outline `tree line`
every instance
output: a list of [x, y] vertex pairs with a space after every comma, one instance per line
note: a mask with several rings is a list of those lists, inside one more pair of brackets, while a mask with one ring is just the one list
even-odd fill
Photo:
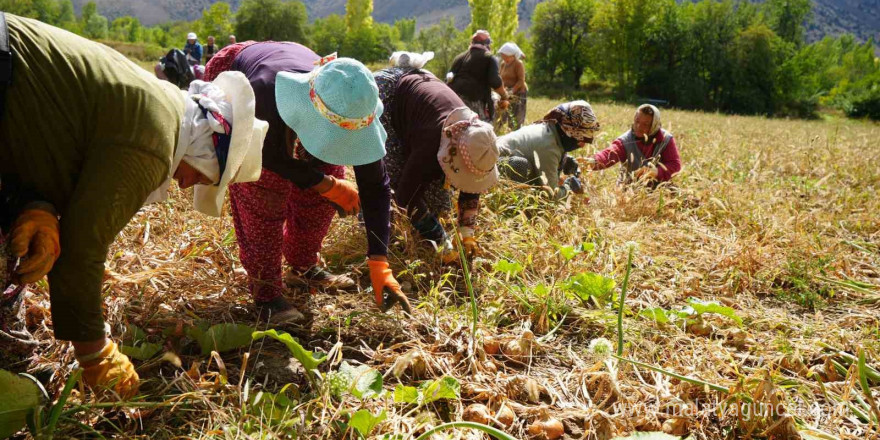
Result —
[[202, 39], [213, 34], [221, 46], [232, 33], [240, 40], [297, 41], [322, 54], [334, 52], [370, 63], [382, 63], [393, 50], [433, 51], [436, 59], [427, 66], [442, 78], [456, 55], [467, 48], [470, 34], [478, 28], [491, 31], [496, 48], [506, 41], [516, 41], [525, 52], [529, 84], [536, 93], [591, 97], [605, 94], [624, 101], [658, 100], [674, 107], [734, 113], [814, 117], [820, 105], [839, 109], [850, 116], [880, 119], [880, 62], [875, 55], [874, 42], [858, 43], [852, 35], [829, 37], [808, 45], [805, 40], [805, 25], [811, 18], [811, 0], [768, 0], [758, 5], [745, 0], [706, 0], [679, 3], [674, 0], [549, 0], [536, 5], [528, 35], [519, 31], [517, 11], [520, 0], [470, 0], [471, 24], [461, 31], [450, 17], [416, 32], [416, 19], [402, 19], [390, 24], [373, 21], [373, 0], [347, 0], [345, 15], [331, 15], [309, 22], [305, 6], [298, 0], [243, 0], [235, 13], [226, 2], [213, 3], [195, 22], [173, 22], [151, 27], [142, 26], [135, 17], [120, 17], [111, 22], [98, 11], [93, 1], [86, 4], [77, 18], [70, 0], [0, 0], [0, 10], [36, 18], [93, 39], [141, 43], [164, 49], [183, 46], [186, 33], [194, 30]]

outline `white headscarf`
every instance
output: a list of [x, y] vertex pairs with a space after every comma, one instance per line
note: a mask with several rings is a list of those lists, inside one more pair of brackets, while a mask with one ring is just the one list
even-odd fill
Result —
[[653, 136], [659, 131], [662, 126], [661, 120], [660, 111], [656, 106], [649, 104], [640, 105], [636, 111], [636, 116], [645, 109], [650, 109], [653, 113], [652, 124], [648, 135]]
[[525, 56], [521, 49], [520, 49], [516, 43], [512, 42], [506, 42], [498, 51], [498, 53], [506, 55], [513, 56], [519, 59], [524, 58]]
[[[193, 80], [188, 91], [183, 93], [185, 106], [169, 177], [160, 187], [149, 196], [146, 203], [152, 203], [167, 199], [170, 182], [181, 161], [185, 161], [212, 181], [214, 185], [196, 185], [194, 191], [194, 204], [196, 209], [208, 215], [219, 216], [227, 187], [230, 183], [255, 181], [259, 178], [262, 165], [261, 157], [263, 143], [268, 127], [267, 122], [254, 118], [255, 104], [254, 93], [247, 78], [241, 72], [222, 72], [213, 83]], [[210, 113], [218, 112], [232, 128], [231, 137], [225, 170], [220, 169], [213, 139], [213, 133], [227, 134], [224, 125]], [[200, 105], [208, 110], [207, 115], [201, 110]]]
[[428, 51], [429, 52], [418, 53], [403, 51], [397, 51], [392, 53], [389, 59], [389, 62], [392, 67], [398, 67], [420, 69], [424, 67], [427, 63], [434, 58], [434, 52]]

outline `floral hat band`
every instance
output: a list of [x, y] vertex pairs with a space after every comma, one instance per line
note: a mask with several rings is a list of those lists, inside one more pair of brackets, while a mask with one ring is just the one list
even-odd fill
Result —
[[375, 110], [370, 114], [361, 118], [349, 118], [338, 114], [329, 109], [329, 108], [317, 93], [315, 86], [315, 82], [320, 70], [320, 66], [323, 66], [336, 59], [336, 53], [333, 53], [316, 61], [315, 64], [319, 66], [312, 73], [309, 79], [309, 85], [310, 89], [309, 93], [310, 99], [316, 111], [329, 121], [334, 124], [344, 129], [351, 130], [359, 130], [369, 126], [375, 120], [376, 114]]

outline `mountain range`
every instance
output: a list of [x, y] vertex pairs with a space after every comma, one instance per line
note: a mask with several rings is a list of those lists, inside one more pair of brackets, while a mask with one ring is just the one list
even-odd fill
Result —
[[[826, 35], [838, 35], [844, 33], [853, 33], [861, 42], [873, 37], [875, 42], [880, 40], [880, 0], [814, 0], [813, 19], [808, 26], [807, 36], [809, 41], [815, 41]], [[111, 19], [127, 15], [135, 16], [146, 26], [173, 20], [194, 20], [200, 17], [202, 10], [219, 0], [93, 0], [97, 3], [99, 12]], [[447, 17], [453, 17], [457, 26], [462, 28], [470, 22], [468, 0], [375, 0], [373, 17], [376, 21], [390, 23], [398, 19], [415, 17], [419, 28], [429, 26]], [[310, 20], [333, 14], [344, 14], [346, 0], [302, 0], [307, 8]], [[528, 28], [535, 5], [544, 0], [522, 0], [519, 7], [520, 27], [524, 30]], [[89, 0], [73, 0], [77, 11]], [[234, 10], [242, 0], [228, 0]]]

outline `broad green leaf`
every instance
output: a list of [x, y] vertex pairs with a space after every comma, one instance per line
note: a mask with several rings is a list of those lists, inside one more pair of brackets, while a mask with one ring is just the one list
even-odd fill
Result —
[[532, 290], [534, 294], [541, 298], [545, 297], [549, 294], [550, 290], [547, 286], [542, 283], [536, 285]]
[[131, 358], [143, 361], [151, 359], [162, 350], [163, 345], [156, 343], [144, 342], [134, 346], [123, 345], [119, 347], [120, 352]]
[[810, 428], [798, 427], [798, 432], [804, 440], [840, 440], [840, 437], [835, 436], [826, 432], [819, 430]]
[[583, 302], [587, 302], [591, 298], [595, 298], [601, 305], [613, 299], [614, 290], [616, 284], [614, 280], [595, 273], [585, 272], [574, 276], [563, 282], [561, 286], [563, 290], [574, 295]]
[[261, 391], [257, 393], [250, 399], [249, 412], [259, 417], [278, 422], [282, 421], [286, 417], [290, 417], [292, 408], [296, 405], [296, 402], [288, 397], [283, 391], [276, 394]]
[[394, 392], [394, 401], [397, 403], [421, 404], [426, 404], [443, 399], [460, 399], [460, 385], [457, 379], [449, 376], [445, 376], [436, 380], [426, 381], [420, 384], [418, 388], [398, 384]]
[[691, 314], [701, 315], [705, 313], [712, 313], [721, 315], [729, 318], [736, 322], [737, 324], [742, 325], [742, 320], [731, 307], [724, 306], [712, 301], [704, 301], [694, 298], [688, 298], [688, 306], [683, 311], [687, 312], [694, 311]]
[[476, 422], [459, 421], [457, 422], [451, 422], [440, 425], [426, 431], [414, 440], [426, 440], [434, 438], [434, 434], [442, 431], [463, 428], [473, 429], [481, 431], [499, 440], [517, 440], [516, 438], [496, 428]]
[[375, 396], [382, 392], [383, 384], [383, 377], [378, 371], [365, 365], [354, 367], [344, 360], [339, 369], [339, 373], [346, 379], [348, 391], [356, 397], [363, 399]]
[[675, 436], [661, 432], [635, 432], [629, 436], [623, 437], [615, 437], [611, 440], [681, 440], [681, 436]]
[[321, 354], [316, 354], [303, 348], [290, 334], [284, 332], [278, 333], [276, 330], [272, 329], [267, 331], [257, 331], [252, 334], [254, 340], [260, 339], [267, 336], [279, 341], [285, 344], [295, 359], [299, 361], [310, 375], [312, 370], [316, 369], [325, 359], [325, 355]]
[[654, 308], [643, 309], [639, 312], [639, 316], [646, 317], [655, 321], [661, 324], [667, 324], [672, 321], [676, 317], [675, 313], [669, 311], [660, 307], [656, 307]]
[[22, 429], [39, 408], [41, 404], [41, 393], [37, 385], [27, 379], [4, 370], [0, 370], [0, 418], [0, 438], [7, 438]]
[[128, 345], [134, 346], [141, 342], [146, 340], [146, 333], [138, 326], [134, 324], [128, 324], [122, 338], [124, 342]]
[[584, 242], [581, 248], [583, 252], [591, 252], [595, 251], [596, 247], [596, 244], [591, 242]]
[[419, 392], [422, 397], [422, 403], [427, 404], [438, 400], [445, 399], [455, 400], [460, 398], [460, 385], [456, 378], [445, 376], [440, 379], [422, 383], [419, 387]]
[[394, 394], [394, 402], [397, 403], [418, 404], [420, 395], [419, 391], [416, 387], [406, 386], [399, 384], [395, 387]]
[[566, 245], [564, 246], [560, 245], [556, 245], [557, 249], [564, 259], [568, 261], [572, 259], [582, 251], [574, 246]]
[[523, 266], [518, 262], [514, 261], [502, 260], [497, 261], [492, 269], [499, 272], [505, 273], [513, 277], [523, 271]]
[[362, 437], [367, 438], [372, 431], [376, 426], [387, 418], [387, 413], [383, 410], [379, 415], [375, 416], [367, 410], [363, 409], [353, 414], [349, 422], [349, 426], [357, 431]]
[[228, 323], [214, 325], [203, 331], [197, 327], [192, 327], [188, 329], [188, 335], [199, 343], [202, 351], [202, 355], [208, 355], [213, 351], [222, 352], [244, 347], [249, 345], [252, 339], [251, 335], [255, 329], [247, 325]]

